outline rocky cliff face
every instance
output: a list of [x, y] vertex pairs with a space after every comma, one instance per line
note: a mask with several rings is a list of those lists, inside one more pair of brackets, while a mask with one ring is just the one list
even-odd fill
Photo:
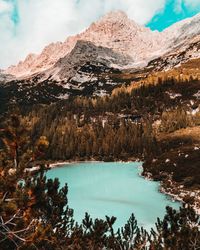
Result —
[[[9, 67], [6, 71], [7, 74], [11, 74], [19, 78], [29, 77], [34, 74], [42, 74], [47, 78], [53, 78], [59, 80], [66, 80], [71, 77], [77, 76], [78, 72], [74, 69], [82, 67], [83, 61], [91, 60], [94, 64], [95, 59], [97, 64], [100, 62], [106, 62], [106, 66], [117, 68], [141, 68], [147, 66], [156, 70], [169, 69], [182, 63], [192, 58], [200, 58], [200, 15], [189, 18], [173, 25], [162, 32], [154, 31], [139, 25], [128, 18], [126, 14], [120, 11], [109, 13], [96, 22], [90, 25], [90, 27], [80, 34], [68, 38], [63, 42], [53, 43], [44, 48], [40, 55], [29, 54], [23, 62], [21, 62], [16, 66]], [[78, 41], [84, 41], [85, 43]]]
[[61, 58], [55, 63], [53, 67], [33, 75], [20, 78], [15, 78], [3, 84], [0, 76], [0, 89], [1, 105], [9, 103], [18, 103], [21, 105], [29, 105], [41, 103], [47, 104], [61, 100], [66, 99], [70, 96], [102, 96], [111, 93], [116, 86], [120, 86], [125, 83], [130, 83], [131, 79], [118, 79], [118, 74], [121, 74], [120, 70], [115, 68], [115, 67], [119, 68], [130, 63], [131, 57], [118, 53], [111, 49], [100, 46], [96, 46], [92, 42], [79, 40], [76, 44], [72, 51], [65, 56]]
[[173, 25], [163, 31], [162, 33], [164, 37], [168, 38], [169, 42], [168, 41], [168, 45], [173, 46], [177, 46], [183, 44], [196, 36], [200, 34], [200, 14], [197, 14], [197, 15], [191, 18], [188, 18]]
[[99, 46], [110, 48], [114, 51], [123, 55], [128, 56], [132, 58], [130, 64], [137, 65], [146, 62], [147, 58], [152, 57], [153, 54], [159, 49], [161, 37], [159, 32], [153, 32], [149, 29], [141, 26], [137, 24], [133, 21], [128, 18], [126, 14], [120, 11], [109, 13], [103, 17], [98, 21], [94, 23], [86, 30], [83, 33], [67, 38], [65, 42], [53, 43], [44, 48], [44, 49], [40, 55], [36, 55], [32, 54], [28, 56], [23, 62], [21, 62], [16, 66], [12, 66], [8, 68], [7, 72], [14, 75], [18, 77], [25, 76], [36, 73], [41, 72], [52, 67], [60, 58], [62, 58], [71, 52], [78, 40], [82, 40], [92, 42], [94, 45]]
[[132, 60], [132, 58], [116, 52], [112, 49], [100, 46], [97, 46], [92, 43], [88, 41], [79, 40], [74, 47], [71, 52], [64, 57], [60, 59], [55, 63], [54, 67], [44, 73], [48, 76], [50, 75], [52, 79], [59, 81], [70, 81], [71, 78], [75, 81], [80, 81], [81, 78], [86, 78], [91, 79], [95, 72], [94, 67], [98, 68], [99, 73], [102, 72], [106, 72], [110, 70], [108, 69], [114, 68], [118, 68], [123, 67], [129, 64]]

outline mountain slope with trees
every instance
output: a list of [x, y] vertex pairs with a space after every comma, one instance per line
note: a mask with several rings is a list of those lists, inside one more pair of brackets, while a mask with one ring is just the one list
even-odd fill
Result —
[[[47, 105], [41, 104], [28, 106], [23, 104], [20, 105], [23, 118], [29, 125], [31, 133], [31, 140], [35, 143], [40, 136], [46, 136], [50, 144], [46, 154], [46, 161], [83, 160], [102, 160], [106, 161], [121, 160], [144, 160], [144, 175], [149, 177], [149, 172], [154, 180], [162, 180], [166, 192], [177, 193], [173, 186], [180, 186], [181, 199], [187, 200], [195, 192], [195, 196], [189, 200], [198, 207], [200, 203], [198, 199], [199, 187], [199, 152], [200, 147], [198, 137], [193, 131], [199, 131], [200, 121], [200, 101], [199, 97], [200, 87], [198, 76], [198, 70], [194, 70], [188, 65], [193, 65], [192, 62], [181, 68], [166, 72], [167, 73], [160, 72], [150, 75], [145, 79], [114, 90], [110, 96], [98, 97], [73, 97]], [[172, 180], [173, 184], [168, 188]]]
[[[41, 137], [35, 144], [29, 141], [28, 132], [19, 120], [19, 116], [13, 115], [1, 125], [1, 137], [2, 149], [0, 153], [0, 175], [4, 178], [0, 178], [0, 246], [2, 250], [13, 249], [27, 250], [38, 249], [44, 250], [48, 249], [57, 250], [83, 249], [87, 250], [96, 249], [123, 249], [127, 250], [136, 249], [181, 249], [185, 250], [192, 249], [197, 249], [200, 245], [200, 240], [199, 230], [200, 222], [199, 218], [191, 208], [180, 208], [180, 212], [168, 207], [166, 210], [166, 215], [163, 220], [158, 219], [156, 225], [156, 229], [147, 232], [142, 228], [138, 228], [134, 215], [131, 216], [126, 225], [116, 232], [113, 228], [116, 218], [106, 216], [105, 220], [101, 220], [97, 219], [93, 221], [86, 212], [85, 217], [80, 225], [74, 222], [73, 215], [73, 210], [68, 207], [67, 193], [68, 191], [67, 185], [61, 188], [58, 179], [52, 180], [47, 180], [45, 176], [46, 166], [41, 161], [49, 144], [45, 137]], [[33, 173], [25, 171], [27, 167], [37, 159], [41, 162], [37, 171]]]

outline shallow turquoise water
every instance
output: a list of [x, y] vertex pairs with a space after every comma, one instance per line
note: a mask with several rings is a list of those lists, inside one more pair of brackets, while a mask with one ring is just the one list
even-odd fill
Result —
[[85, 163], [69, 164], [50, 170], [47, 175], [49, 179], [57, 177], [60, 179], [61, 185], [68, 183], [69, 190], [68, 197], [70, 207], [74, 209], [74, 216], [76, 221], [81, 222], [86, 212], [90, 214], [92, 218], [105, 218], [105, 215], [118, 217], [114, 227], [117, 228], [123, 226], [126, 222], [132, 213], [134, 213], [137, 219], [139, 226], [149, 229], [153, 226], [156, 221], [157, 217], [163, 218], [165, 211], [165, 207], [168, 205], [177, 208], [181, 205], [177, 202], [172, 202], [166, 195], [162, 194], [158, 191], [159, 183], [157, 182], [149, 181], [139, 176], [141, 163], [102, 163], [90, 163]]

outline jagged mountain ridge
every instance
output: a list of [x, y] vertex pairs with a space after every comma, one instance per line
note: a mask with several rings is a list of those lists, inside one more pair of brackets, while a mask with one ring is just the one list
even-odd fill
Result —
[[[143, 60], [144, 55], [144, 51], [148, 50], [155, 51], [156, 41], [155, 36], [158, 32], [153, 32], [153, 38], [150, 29], [140, 26], [133, 21], [129, 19], [125, 13], [120, 11], [109, 13], [103, 17], [98, 21], [94, 23], [87, 29], [83, 33], [67, 38], [65, 42], [52, 43], [48, 46], [46, 46], [40, 55], [36, 55], [32, 54], [28, 55], [24, 62], [20, 62], [16, 67], [11, 67], [6, 71], [16, 76], [30, 75], [31, 74], [43, 71], [51, 67], [61, 58], [67, 55], [74, 47], [78, 40], [82, 40], [91, 42], [98, 46], [110, 48], [117, 52], [127, 56], [127, 55], [131, 56], [134, 55], [134, 60], [139, 60]], [[149, 37], [149, 42], [145, 41], [143, 37]], [[140, 44], [140, 47], [137, 45]]]
[[[64, 57], [71, 52], [75, 45], [80, 40], [92, 42], [94, 45], [112, 49], [112, 50], [125, 56], [131, 57], [133, 61], [129, 61], [129, 67], [138, 67], [145, 66], [152, 60], [164, 56], [168, 53], [176, 52], [177, 48], [181, 46], [183, 47], [192, 43], [195, 38], [199, 40], [200, 28], [199, 21], [200, 23], [200, 15], [197, 15], [192, 18], [189, 18], [173, 25], [162, 32], [153, 31], [136, 23], [128, 18], [126, 14], [121, 11], [115, 11], [109, 13], [96, 22], [90, 25], [90, 27], [78, 35], [67, 38], [65, 42], [61, 42], [53, 43], [45, 47], [40, 55], [36, 55], [32, 54], [28, 55], [24, 62], [20, 62], [17, 66], [13, 66], [7, 69], [6, 73], [12, 74], [19, 77], [30, 75], [35, 73], [39, 73], [54, 66], [58, 60]], [[194, 52], [192, 57], [199, 57]]]
[[[98, 67], [100, 72], [108, 72], [110, 68], [114, 68], [116, 65], [122, 67], [127, 64], [131, 62], [131, 57], [126, 56], [122, 54], [116, 52], [111, 49], [100, 46], [96, 46], [92, 43], [87, 41], [79, 40], [74, 47], [71, 52], [64, 57], [58, 60], [54, 66], [44, 74], [51, 75], [50, 79], [54, 79], [58, 81], [69, 81], [69, 79], [76, 81], [85, 81], [79, 79], [84, 76], [84, 72], [88, 74], [88, 78], [91, 79], [93, 73], [96, 73], [91, 69], [92, 65]], [[85, 71], [82, 70], [85, 65]], [[90, 68], [86, 66], [90, 64]]]
[[68, 99], [69, 96], [101, 96], [112, 92], [112, 91], [116, 86], [120, 86], [125, 83], [130, 83], [131, 79], [117, 79], [116, 75], [121, 74], [120, 70], [113, 68], [114, 64], [123, 65], [129, 62], [130, 57], [122, 55], [108, 48], [97, 46], [90, 42], [79, 40], [71, 52], [63, 58], [59, 59], [53, 67], [45, 71], [19, 79], [14, 78], [7, 82], [1, 81], [0, 77], [0, 98], [2, 109], [8, 104], [12, 104], [17, 103], [21, 105], [33, 105], [41, 103], [48, 104], [62, 100]]
[[147, 68], [152, 69], [158, 71], [168, 70], [172, 68], [177, 67], [190, 60], [200, 58], [200, 34], [199, 36], [195, 36], [195, 38], [191, 39], [188, 43], [182, 46], [179, 46], [173, 50], [153, 60], [148, 63]]
[[[123, 12], [113, 12], [108, 14], [90, 26], [86, 31], [79, 35], [69, 38], [63, 43], [52, 44], [46, 47], [40, 55], [29, 55], [26, 60], [17, 66], [6, 71], [0, 71], [0, 92], [3, 104], [16, 102], [25, 105], [30, 105], [40, 103], [47, 104], [69, 98], [69, 96], [102, 96], [111, 93], [114, 88], [129, 84], [145, 78], [155, 71], [163, 71], [179, 66], [191, 59], [196, 58], [200, 58], [200, 28], [198, 24], [200, 20], [200, 15], [191, 18], [178, 23], [167, 29], [161, 33], [157, 32], [152, 32], [150, 29], [142, 27], [132, 21]], [[144, 59], [147, 66], [143, 67], [138, 67], [144, 64]], [[13, 78], [9, 73], [16, 75]], [[84, 37], [83, 41], [80, 37]]]
[[189, 60], [193, 59], [200, 58], [200, 14], [199, 14], [191, 18], [188, 18], [180, 22], [176, 23], [164, 31], [163, 34], [171, 38], [169, 44], [173, 47], [166, 52], [167, 53], [162, 54], [158, 57], [148, 63], [148, 68], [153, 68], [157, 71], [167, 70], [181, 65]]

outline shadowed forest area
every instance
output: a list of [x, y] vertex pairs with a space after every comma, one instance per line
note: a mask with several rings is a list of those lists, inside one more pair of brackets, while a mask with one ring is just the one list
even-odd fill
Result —
[[[186, 81], [178, 82], [172, 78], [164, 81], [160, 80], [154, 85], [143, 85], [130, 91], [125, 88], [121, 88], [110, 96], [100, 97], [74, 97], [48, 105], [40, 104], [32, 106], [22, 106], [10, 105], [6, 113], [2, 113], [0, 129], [1, 136], [0, 145], [0, 191], [0, 212], [1, 216], [0, 227], [0, 245], [2, 249], [122, 249], [196, 249], [200, 246], [199, 219], [194, 210], [186, 205], [179, 212], [167, 207], [165, 219], [157, 221], [156, 229], [149, 232], [137, 227], [136, 219], [133, 214], [124, 227], [114, 232], [113, 225], [116, 219], [107, 217], [103, 220], [92, 220], [87, 213], [81, 225], [75, 223], [73, 217], [73, 210], [67, 206], [67, 185], [61, 188], [58, 179], [47, 181], [45, 174], [49, 162], [68, 160], [91, 160], [112, 161], [121, 160], [125, 161], [138, 159], [144, 161], [144, 175], [151, 174], [152, 179], [164, 181], [166, 186], [170, 177], [175, 182], [180, 184], [191, 191], [199, 188], [199, 131], [200, 120], [198, 90], [199, 92], [199, 81], [191, 79]], [[26, 170], [38, 166], [37, 170], [31, 172]], [[189, 203], [197, 202], [188, 198]]]
[[[0, 180], [1, 195], [0, 210], [1, 217], [0, 226], [0, 243], [1, 249], [42, 249], [105, 249], [155, 249], [196, 249], [200, 246], [199, 218], [192, 208], [184, 207], [177, 211], [169, 207], [166, 208], [166, 214], [163, 220], [159, 219], [156, 223], [156, 228], [148, 232], [142, 228], [138, 228], [136, 218], [132, 214], [126, 224], [116, 232], [113, 228], [116, 218], [112, 217], [106, 217], [105, 220], [100, 219], [92, 220], [87, 213], [81, 224], [74, 223], [73, 214], [73, 209], [69, 208], [67, 197], [68, 189], [67, 185], [61, 188], [58, 179], [53, 180], [45, 178], [46, 166], [42, 161], [49, 144], [45, 136], [41, 137], [35, 144], [31, 144], [26, 127], [25, 129], [16, 115], [8, 120], [5, 127], [1, 126], [1, 136], [4, 147], [0, 154], [0, 173], [2, 178]], [[33, 172], [26, 171], [35, 160], [40, 160], [39, 168]]]

